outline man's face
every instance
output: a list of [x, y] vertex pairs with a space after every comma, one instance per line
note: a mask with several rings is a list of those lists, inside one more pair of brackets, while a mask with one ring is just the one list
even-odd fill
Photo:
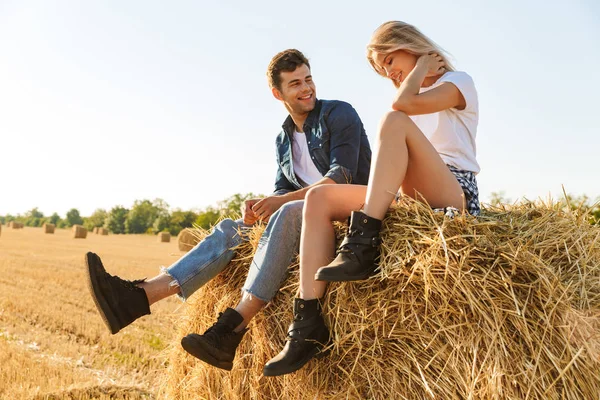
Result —
[[296, 68], [293, 72], [280, 72], [281, 82], [281, 89], [273, 89], [274, 96], [283, 102], [290, 113], [299, 114], [306, 114], [314, 109], [316, 101], [316, 90], [315, 85], [312, 79], [311, 72], [307, 65], [304, 64]]

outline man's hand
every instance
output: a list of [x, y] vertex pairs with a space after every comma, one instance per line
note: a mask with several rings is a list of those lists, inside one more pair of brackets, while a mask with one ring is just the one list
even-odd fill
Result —
[[267, 221], [274, 212], [278, 210], [281, 206], [287, 202], [283, 196], [274, 195], [265, 198], [259, 201], [252, 206], [252, 210], [257, 217], [257, 218], [262, 220]]
[[243, 223], [247, 225], [253, 225], [258, 219], [258, 217], [251, 208], [262, 199], [249, 199], [244, 201], [244, 203], [241, 208], [242, 217], [243, 219]]

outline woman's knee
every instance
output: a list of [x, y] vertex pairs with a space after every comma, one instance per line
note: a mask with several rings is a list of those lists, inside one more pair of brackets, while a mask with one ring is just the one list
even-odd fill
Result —
[[384, 114], [380, 121], [378, 135], [380, 139], [389, 136], [390, 134], [397, 135], [406, 135], [406, 130], [401, 127], [413, 122], [412, 121], [409, 116], [405, 113], [401, 111], [389, 111]]
[[304, 215], [306, 216], [327, 214], [329, 209], [328, 199], [331, 194], [333, 185], [319, 185], [309, 190], [306, 195], [305, 200]]

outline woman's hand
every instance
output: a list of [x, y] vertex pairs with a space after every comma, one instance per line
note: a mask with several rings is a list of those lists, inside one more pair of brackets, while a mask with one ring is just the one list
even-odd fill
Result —
[[426, 77], [430, 77], [437, 76], [442, 74], [446, 71], [445, 67], [445, 63], [442, 57], [436, 53], [430, 53], [432, 54], [423, 55], [418, 58], [415, 68], [422, 68], [426, 70]]

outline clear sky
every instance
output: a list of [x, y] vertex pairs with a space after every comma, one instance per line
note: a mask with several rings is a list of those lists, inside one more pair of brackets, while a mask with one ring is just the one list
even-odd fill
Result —
[[264, 75], [270, 58], [280, 50], [296, 47], [309, 56], [319, 98], [344, 100], [352, 104], [361, 116], [372, 143], [379, 118], [390, 107], [394, 89], [391, 83], [372, 72], [365, 58], [365, 47], [373, 31], [384, 21], [395, 19], [412, 23], [452, 54], [455, 66], [473, 76], [480, 100], [480, 120], [477, 141], [481, 172], [478, 177], [482, 200], [502, 190], [509, 198], [559, 196], [563, 184], [569, 193], [600, 196], [600, 131], [598, 124], [600, 100], [600, 4], [597, 0], [547, 1], [324, 1], [88, 1], [0, 0], [0, 215], [23, 213], [36, 206], [47, 215], [56, 211], [63, 216], [73, 206], [86, 216], [97, 208], [130, 207], [135, 199], [163, 198], [172, 208], [202, 208], [237, 192], [271, 193], [276, 169], [274, 141], [287, 112], [271, 95]]

